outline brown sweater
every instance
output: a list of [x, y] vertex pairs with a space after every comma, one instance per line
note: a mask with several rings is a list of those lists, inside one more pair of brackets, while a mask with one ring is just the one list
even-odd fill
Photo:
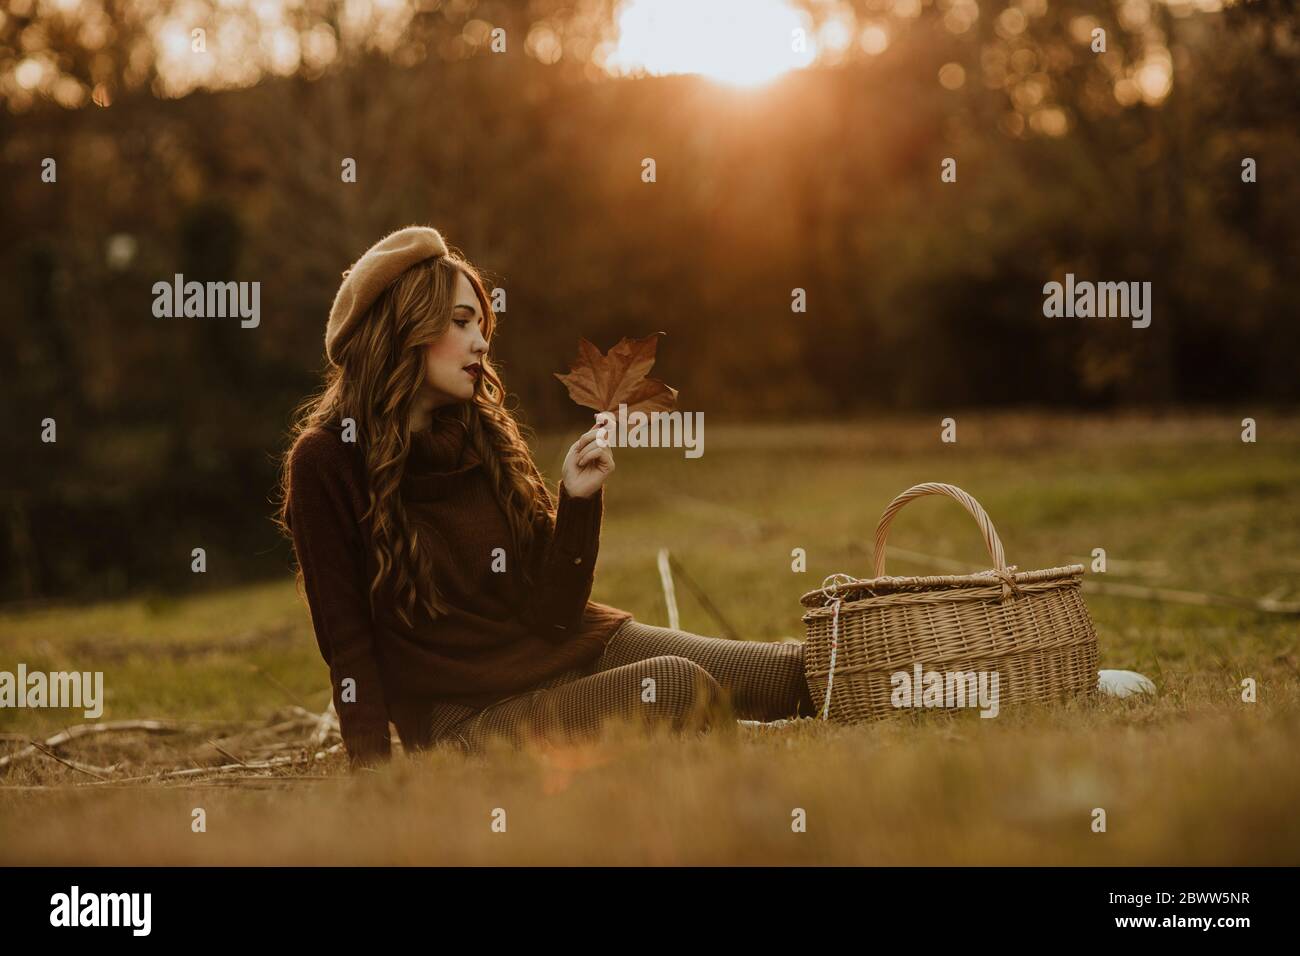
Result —
[[[414, 436], [401, 491], [411, 526], [436, 541], [434, 576], [451, 612], [433, 621], [418, 606], [409, 629], [394, 613], [391, 592], [381, 589], [372, 619], [367, 596], [376, 568], [368, 521], [368, 485], [360, 446], [343, 441], [338, 427], [308, 429], [291, 451], [288, 519], [304, 578], [316, 639], [329, 669], [344, 744], [354, 765], [382, 760], [390, 754], [389, 719], [395, 724], [405, 746], [425, 746], [430, 709], [441, 700], [478, 708], [509, 697], [559, 673], [592, 662], [630, 613], [591, 600], [603, 507], [603, 489], [589, 498], [573, 498], [561, 484], [554, 529], [544, 525], [529, 560], [535, 586], [527, 588], [505, 516], [484, 468], [458, 421], [436, 413], [431, 428]], [[493, 571], [496, 548], [504, 550], [505, 571]], [[349, 677], [356, 683], [354, 696], [343, 687]]]

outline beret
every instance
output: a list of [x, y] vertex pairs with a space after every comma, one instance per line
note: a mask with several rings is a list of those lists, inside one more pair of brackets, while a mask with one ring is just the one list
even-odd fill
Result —
[[390, 233], [370, 247], [343, 275], [343, 281], [336, 295], [329, 315], [325, 337], [326, 354], [332, 364], [337, 365], [340, 352], [362, 317], [387, 286], [409, 267], [428, 258], [448, 255], [448, 249], [440, 233], [431, 227], [409, 226]]

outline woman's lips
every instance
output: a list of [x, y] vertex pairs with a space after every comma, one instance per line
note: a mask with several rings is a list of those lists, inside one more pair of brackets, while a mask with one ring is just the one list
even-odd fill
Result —
[[463, 370], [473, 378], [477, 380], [481, 372], [481, 366], [477, 365], [472, 365], [470, 366], [466, 366]]

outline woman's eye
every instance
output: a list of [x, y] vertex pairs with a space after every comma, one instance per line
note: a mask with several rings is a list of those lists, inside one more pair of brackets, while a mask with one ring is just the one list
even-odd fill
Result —
[[454, 319], [455, 324], [463, 328], [468, 324], [468, 319]]

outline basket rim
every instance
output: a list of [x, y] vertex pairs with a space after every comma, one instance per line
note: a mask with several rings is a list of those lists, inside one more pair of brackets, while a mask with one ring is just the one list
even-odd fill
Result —
[[[894, 593], [909, 588], [937, 591], [970, 588], [984, 588], [1001, 584], [1003, 580], [995, 568], [963, 575], [897, 576], [887, 575], [874, 578], [856, 579], [839, 585], [836, 592], [845, 602], [862, 600]], [[1027, 571], [1014, 571], [1008, 575], [1017, 583], [1040, 583], [1060, 579], [1081, 578], [1085, 569], [1081, 563], [1066, 566]], [[800, 605], [813, 610], [827, 605], [826, 595], [822, 587], [806, 592], [800, 599]]]

